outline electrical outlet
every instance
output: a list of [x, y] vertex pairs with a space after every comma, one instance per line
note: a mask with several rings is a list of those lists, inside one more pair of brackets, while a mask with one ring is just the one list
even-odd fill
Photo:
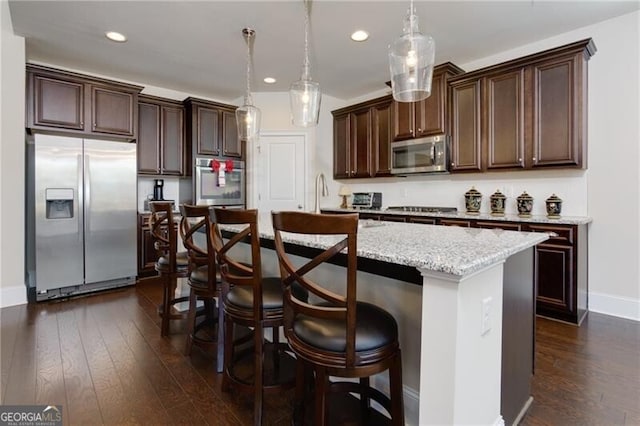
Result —
[[491, 330], [492, 324], [492, 297], [488, 297], [482, 300], [481, 317], [481, 335], [485, 335]]

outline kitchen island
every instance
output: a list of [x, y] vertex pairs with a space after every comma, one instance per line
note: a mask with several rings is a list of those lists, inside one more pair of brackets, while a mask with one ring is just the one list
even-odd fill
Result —
[[[403, 353], [403, 381], [405, 389], [405, 409], [407, 424], [494, 424], [511, 423], [522, 414], [530, 402], [529, 385], [533, 367], [534, 318], [533, 247], [548, 238], [547, 234], [517, 232], [494, 229], [460, 228], [401, 223], [362, 221], [358, 236], [358, 254], [359, 270], [369, 269], [358, 273], [358, 298], [385, 307], [396, 319], [400, 329], [400, 340]], [[284, 239], [298, 249], [299, 256], [311, 257], [319, 250], [333, 245], [335, 237], [303, 237], [286, 235]], [[344, 271], [338, 260], [337, 265], [324, 265], [313, 278], [322, 283], [331, 282], [339, 291]], [[273, 249], [273, 232], [269, 215], [261, 217], [259, 228], [263, 247]], [[278, 274], [275, 251], [263, 249], [263, 270], [265, 274]], [[385, 391], [387, 384], [386, 374], [374, 378], [373, 383]], [[402, 280], [403, 272], [414, 270], [422, 280]], [[372, 264], [388, 272], [380, 275], [373, 270]], [[390, 270], [398, 271], [399, 279], [391, 278]], [[238, 231], [232, 227], [224, 227], [225, 231]]]

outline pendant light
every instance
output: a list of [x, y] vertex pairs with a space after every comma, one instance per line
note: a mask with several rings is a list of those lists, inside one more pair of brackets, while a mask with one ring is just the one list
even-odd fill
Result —
[[237, 108], [235, 113], [239, 140], [243, 141], [247, 141], [255, 138], [258, 134], [260, 127], [261, 111], [256, 107], [253, 104], [250, 88], [251, 74], [251, 64], [252, 40], [255, 35], [254, 29], [245, 28], [241, 31], [246, 41], [247, 49], [247, 53], [246, 60], [247, 64], [246, 73], [246, 93], [244, 99], [244, 103], [241, 107]]
[[304, 62], [303, 62], [301, 79], [293, 83], [290, 87], [290, 99], [292, 124], [299, 127], [312, 127], [318, 124], [321, 96], [320, 88], [318, 83], [311, 81], [310, 70], [308, 37], [309, 29], [309, 0], [303, 0], [305, 11], [304, 34]]
[[411, 1], [410, 8], [404, 22], [403, 34], [389, 46], [389, 62], [393, 95], [394, 100], [400, 102], [416, 102], [430, 97], [435, 53], [435, 42], [433, 38], [420, 32], [418, 22], [412, 0]]

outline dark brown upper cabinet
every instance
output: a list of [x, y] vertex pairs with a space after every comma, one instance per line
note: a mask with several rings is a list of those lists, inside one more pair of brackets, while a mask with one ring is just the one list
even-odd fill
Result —
[[450, 62], [435, 67], [433, 73], [431, 94], [427, 99], [417, 102], [410, 103], [393, 101], [393, 140], [402, 140], [448, 133], [446, 116], [447, 112], [447, 80], [451, 77], [460, 74], [464, 71]]
[[451, 158], [450, 171], [481, 171], [481, 137], [480, 133], [481, 127], [481, 85], [479, 79], [470, 79], [451, 84], [451, 106], [452, 112], [451, 139]]
[[392, 100], [390, 96], [387, 96], [337, 110], [332, 112], [334, 119], [334, 178], [338, 179], [351, 178], [361, 178], [390, 175], [391, 111]]
[[139, 95], [138, 163], [138, 173], [143, 174], [185, 176], [188, 171], [187, 165], [190, 161], [190, 157], [185, 145], [185, 111], [181, 102], [151, 96]]
[[53, 68], [30, 64], [26, 66], [27, 74], [27, 101], [26, 128], [33, 130], [44, 130], [86, 134], [94, 136], [132, 140], [137, 138], [137, 127], [138, 111], [137, 107], [138, 95], [142, 87], [59, 70]]
[[577, 168], [587, 168], [587, 62], [596, 50], [592, 40], [588, 39], [451, 78], [450, 87], [452, 132], [451, 145], [452, 158], [451, 171], [475, 171], [531, 169], [560, 167]]
[[192, 98], [187, 98], [184, 102], [187, 113], [187, 140], [191, 145], [194, 156], [221, 156], [243, 158], [243, 143], [238, 139], [235, 115], [235, 106]]

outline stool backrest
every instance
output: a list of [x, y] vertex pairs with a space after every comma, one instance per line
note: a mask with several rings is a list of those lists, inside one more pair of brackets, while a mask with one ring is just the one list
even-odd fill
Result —
[[[212, 212], [210, 206], [182, 204], [180, 207], [181, 216], [180, 227], [180, 235], [184, 246], [188, 253], [191, 269], [201, 266], [207, 265], [210, 271], [215, 271], [216, 266], [215, 253], [212, 242], [211, 237], [212, 222], [211, 217]], [[211, 290], [215, 289], [216, 283], [216, 274], [212, 273], [208, 275], [208, 283]]]
[[[222, 291], [223, 295], [227, 293], [230, 286], [247, 286], [252, 288], [253, 294], [253, 318], [260, 321], [263, 317], [262, 288], [262, 277], [260, 247], [258, 228], [258, 210], [222, 209], [214, 208], [214, 222], [212, 232], [212, 243], [216, 252], [222, 280]], [[249, 242], [251, 249], [251, 264], [238, 261], [230, 252], [239, 242]], [[219, 225], [230, 225], [237, 226], [242, 229], [225, 239]]]
[[172, 271], [176, 271], [177, 239], [177, 231], [174, 220], [173, 213], [173, 205], [171, 202], [157, 201], [151, 201], [149, 205], [151, 213], [149, 224], [150, 231], [158, 257], [166, 257], [169, 261], [169, 266]]
[[[358, 214], [316, 214], [291, 211], [289, 212], [272, 212], [272, 218], [275, 235], [275, 247], [278, 258], [284, 291], [284, 329], [288, 338], [292, 336], [292, 324], [295, 316], [300, 314], [321, 319], [336, 319], [344, 321], [346, 325], [346, 365], [354, 365], [355, 359], [356, 291]], [[292, 262], [291, 255], [287, 250], [286, 238], [283, 232], [296, 234], [324, 236], [330, 247], [322, 251], [308, 262], [301, 266], [295, 266], [301, 262]], [[346, 257], [346, 286], [345, 294], [337, 293], [314, 281], [306, 275], [316, 267], [337, 256]], [[291, 287], [295, 281], [320, 300], [312, 304], [297, 298]], [[341, 253], [346, 247], [347, 253]]]

